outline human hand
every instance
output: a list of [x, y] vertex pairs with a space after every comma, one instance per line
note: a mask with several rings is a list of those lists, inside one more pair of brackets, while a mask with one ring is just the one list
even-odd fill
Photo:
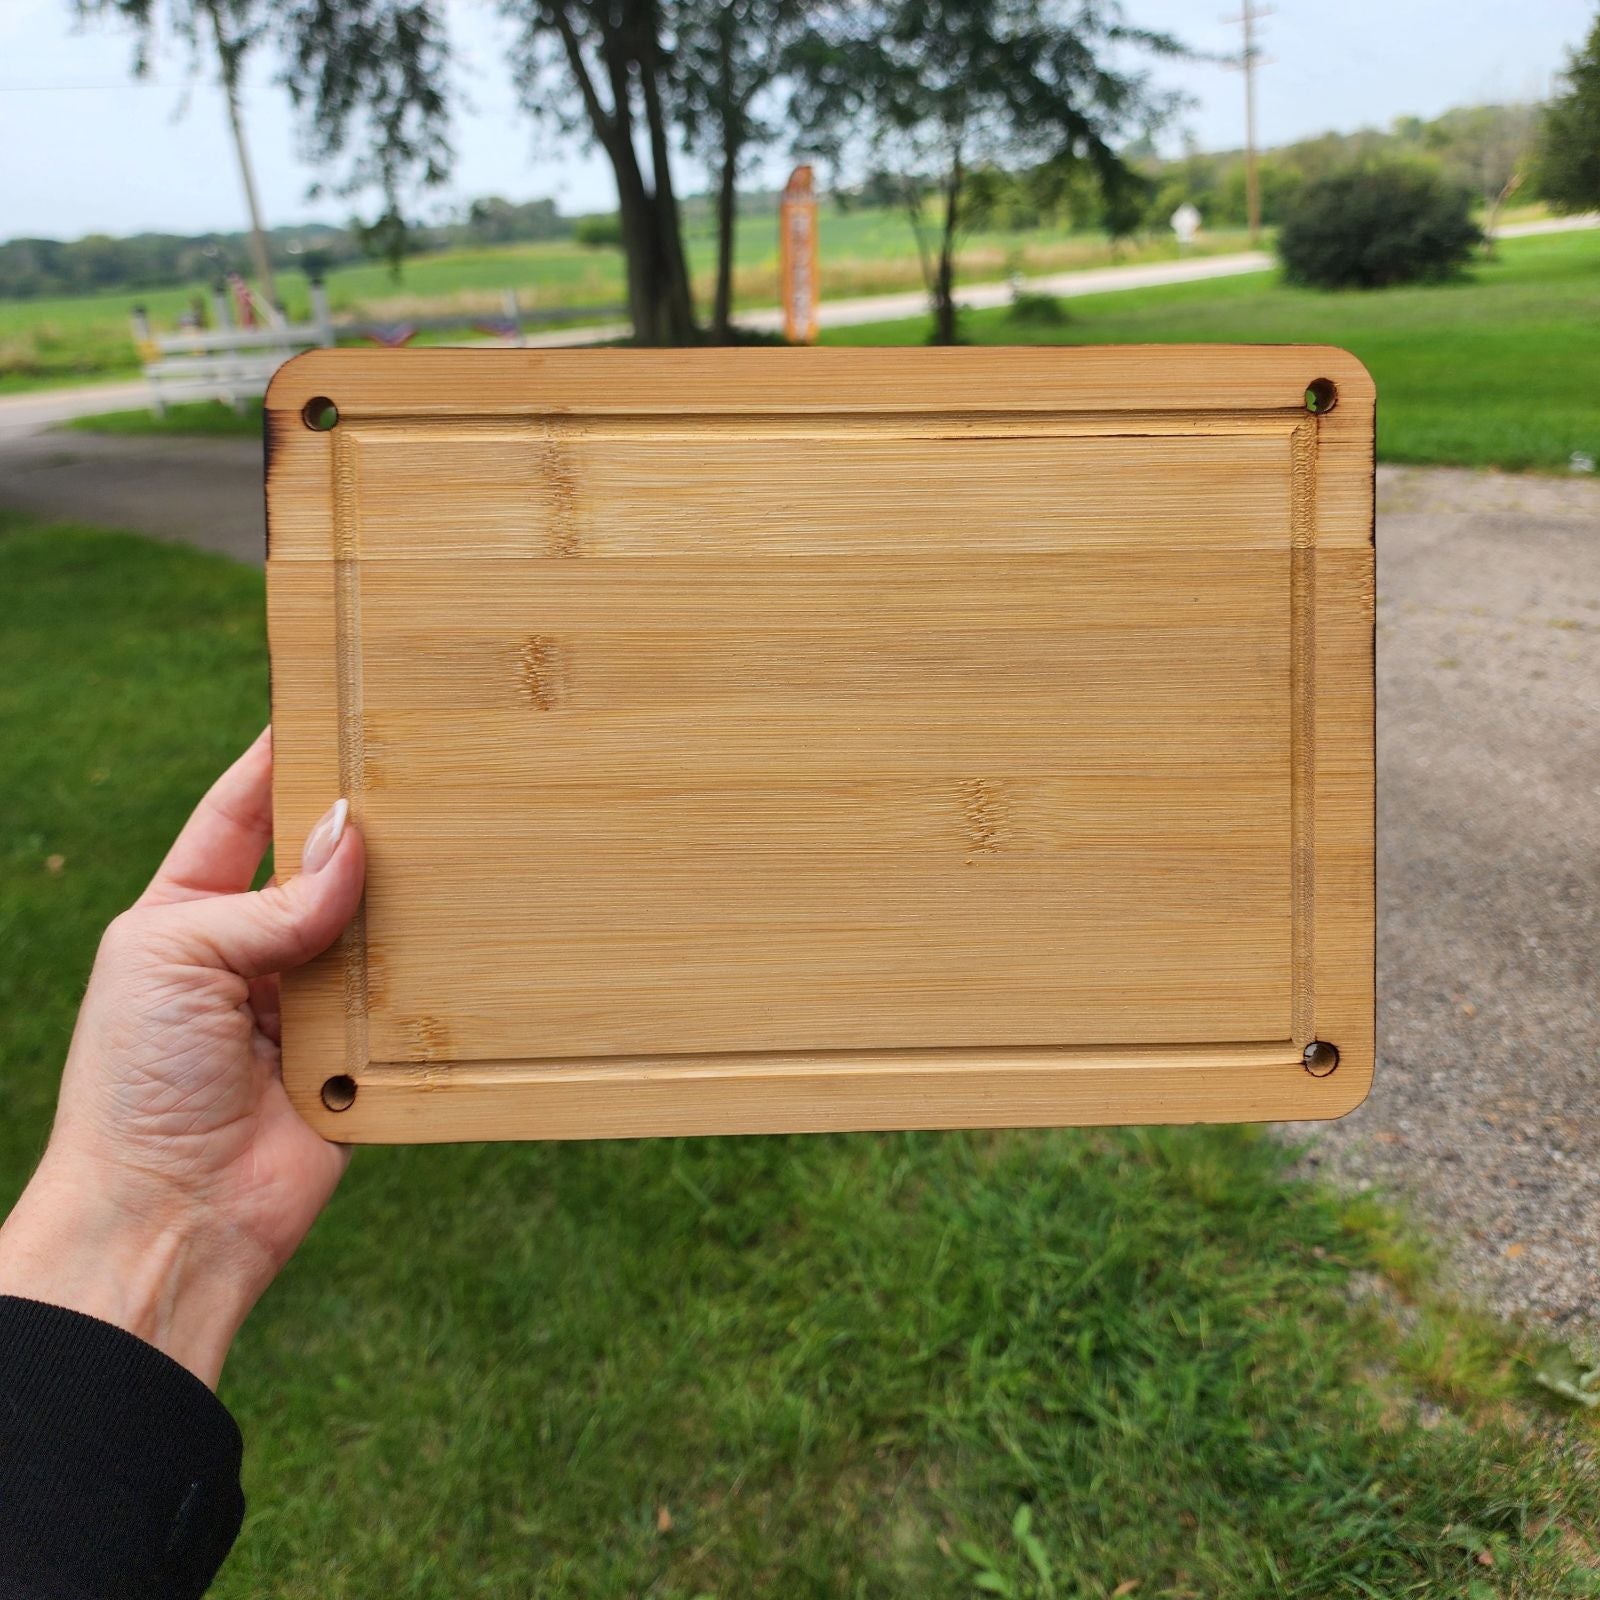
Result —
[[277, 974], [326, 950], [354, 915], [363, 887], [365, 848], [340, 799], [307, 838], [299, 875], [254, 893], [248, 888], [270, 841], [272, 755], [269, 729], [217, 782], [198, 806], [143, 896], [106, 929], [69, 1048], [52, 1135], [39, 1168], [0, 1233], [0, 1292], [69, 1307], [116, 1324], [159, 1347], [214, 1387], [237, 1327], [326, 1205], [348, 1161], [348, 1148], [324, 1142], [291, 1108], [279, 1072]]

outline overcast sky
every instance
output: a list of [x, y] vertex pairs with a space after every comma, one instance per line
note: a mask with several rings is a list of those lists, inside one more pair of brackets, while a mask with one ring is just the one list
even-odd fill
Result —
[[[181, 53], [159, 54], [152, 86], [131, 83], [129, 34], [73, 25], [69, 0], [0, 0], [0, 237], [160, 230], [186, 233], [243, 226], [243, 208], [220, 94], [209, 79], [190, 80]], [[1260, 137], [1268, 146], [1323, 131], [1385, 124], [1400, 114], [1431, 116], [1457, 104], [1542, 97], [1595, 16], [1595, 0], [1280, 0], [1261, 28]], [[491, 0], [450, 0], [458, 77], [472, 104], [454, 126], [458, 159], [447, 202], [495, 193], [516, 199], [553, 195], [568, 212], [610, 208], [615, 200], [605, 164], [591, 154], [537, 138], [517, 110], [503, 69], [505, 35]], [[245, 90], [248, 128], [268, 223], [347, 217], [350, 202], [305, 198], [317, 175], [298, 155], [293, 120], [270, 57], [254, 59]], [[1242, 141], [1242, 89], [1238, 73], [1211, 64], [1165, 64], [1157, 77], [1197, 102], [1178, 124], [1206, 148], [1237, 147]], [[1220, 21], [1231, 0], [1125, 0], [1129, 20], [1175, 33], [1200, 52], [1237, 51], [1239, 30]], [[703, 175], [684, 162], [678, 178], [685, 191], [702, 185]], [[766, 177], [780, 181], [785, 159], [779, 154]]]

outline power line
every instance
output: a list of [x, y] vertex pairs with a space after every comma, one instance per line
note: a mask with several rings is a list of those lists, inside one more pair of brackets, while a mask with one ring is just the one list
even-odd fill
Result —
[[1260, 242], [1260, 201], [1257, 163], [1256, 96], [1255, 75], [1257, 66], [1266, 62], [1256, 41], [1256, 22], [1274, 13], [1275, 7], [1254, 5], [1253, 0], [1242, 0], [1242, 15], [1220, 19], [1225, 23], [1242, 25], [1243, 36], [1240, 57], [1228, 64], [1240, 70], [1244, 76], [1246, 104], [1246, 139], [1245, 148], [1247, 207], [1250, 246], [1254, 249]]
[[106, 83], [60, 83], [52, 84], [0, 82], [0, 92], [11, 93], [31, 93], [85, 92], [102, 93], [117, 89], [169, 88], [174, 86], [159, 80], [137, 79]]

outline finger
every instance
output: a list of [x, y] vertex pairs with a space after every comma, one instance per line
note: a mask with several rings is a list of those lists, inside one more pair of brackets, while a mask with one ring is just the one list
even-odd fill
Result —
[[[256, 1018], [256, 1027], [274, 1043], [281, 1044], [281, 1006], [279, 980], [274, 972], [252, 980], [248, 983], [249, 1001]], [[264, 887], [274, 887], [279, 881], [274, 873]]]
[[259, 1031], [274, 1043], [281, 1043], [281, 1005], [277, 974], [270, 974], [250, 981], [248, 987], [250, 1005]]
[[355, 914], [363, 889], [365, 857], [361, 836], [355, 828], [343, 825], [324, 863], [316, 870], [302, 872], [286, 882], [255, 892], [209, 897], [170, 908], [185, 921], [184, 931], [215, 965], [250, 979], [296, 967], [329, 947]]
[[216, 781], [192, 814], [139, 902], [143, 905], [159, 905], [211, 895], [234, 894], [247, 889], [272, 839], [272, 748], [270, 726], [228, 770]]

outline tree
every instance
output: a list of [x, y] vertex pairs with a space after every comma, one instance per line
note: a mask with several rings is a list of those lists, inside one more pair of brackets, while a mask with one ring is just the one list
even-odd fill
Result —
[[[167, 14], [172, 31], [188, 45], [194, 62], [214, 50], [251, 224], [251, 256], [262, 296], [271, 306], [278, 303], [268, 247], [243, 128], [239, 89], [244, 58], [263, 33], [270, 11], [263, 0], [167, 0]], [[149, 68], [149, 46], [154, 30], [157, 0], [75, 0], [75, 9], [81, 18], [119, 17], [133, 24], [137, 31], [135, 74], [142, 76]]]
[[[674, 0], [500, 0], [500, 10], [516, 29], [515, 67], [521, 104], [535, 119], [589, 138], [607, 155], [615, 177], [627, 271], [628, 299], [637, 341], [648, 345], [690, 343], [696, 336], [688, 271], [670, 162], [669, 53], [663, 33], [663, 9]], [[377, 183], [396, 221], [406, 182], [438, 182], [450, 164], [443, 70], [448, 61], [444, 0], [297, 0], [284, 11], [283, 26], [292, 54], [291, 84], [311, 110], [321, 153], [332, 156], [344, 151], [358, 125], [365, 125], [367, 150], [352, 181]]]
[[1154, 184], [1141, 174], [1131, 173], [1127, 180], [1108, 187], [1102, 206], [1102, 223], [1111, 246], [1113, 259], [1120, 259], [1122, 243], [1133, 238], [1146, 222], [1154, 193]]
[[[1129, 27], [1112, 0], [862, 0], [828, 10], [808, 27], [792, 53], [798, 81], [792, 111], [811, 142], [837, 159], [864, 158], [867, 166], [899, 173], [901, 197], [915, 232], [935, 320], [935, 342], [956, 340], [955, 255], [974, 169], [1034, 162], [1085, 163], [1094, 171], [1108, 200], [1124, 195], [1139, 181], [1114, 151], [1112, 141], [1155, 124], [1173, 103], [1151, 92], [1146, 75], [1114, 67], [1110, 58], [1129, 48], [1172, 53], [1179, 47], [1169, 37]], [[926, 218], [930, 200], [936, 215], [931, 239]], [[864, 128], [853, 153], [848, 129]]]
[[464, 231], [475, 244], [501, 244], [530, 240], [552, 239], [569, 235], [573, 232], [573, 224], [560, 216], [555, 202], [550, 199], [538, 199], [522, 203], [510, 202], [494, 195], [472, 201], [464, 217]]
[[616, 182], [630, 307], [637, 342], [650, 346], [693, 343], [696, 331], [679, 206], [671, 171], [667, 73], [668, 51], [663, 38], [662, 5], [656, 0], [502, 0], [502, 10], [520, 29], [521, 102], [533, 116], [552, 120], [565, 132], [585, 130], [609, 159]]
[[1366, 167], [1305, 184], [1291, 200], [1279, 231], [1278, 246], [1289, 282], [1320, 288], [1380, 288], [1417, 281], [1440, 281], [1458, 275], [1484, 238], [1471, 215], [1472, 193], [1449, 183], [1432, 170], [1413, 164], [1393, 163]]
[[676, 8], [676, 48], [673, 54], [672, 84], [676, 113], [687, 145], [716, 173], [717, 271], [712, 320], [712, 337], [723, 343], [731, 337], [732, 276], [737, 212], [737, 183], [741, 162], [751, 147], [770, 142], [774, 130], [759, 114], [760, 99], [782, 74], [806, 8], [802, 0], [683, 0]]
[[295, 104], [305, 114], [308, 151], [318, 163], [334, 163], [356, 151], [337, 190], [347, 195], [374, 188], [383, 196], [378, 221], [359, 230], [367, 247], [379, 251], [397, 268], [407, 242], [406, 203], [410, 186], [443, 183], [452, 159], [444, 91], [450, 56], [444, 25], [431, 0], [291, 0], [274, 8], [277, 31], [287, 59], [285, 81]]
[[1485, 233], [1491, 240], [1501, 208], [1522, 183], [1538, 119], [1537, 107], [1525, 103], [1457, 108], [1422, 126], [1424, 147], [1439, 154], [1446, 177], [1474, 190], [1482, 200]]
[[1579, 212], [1600, 206], [1600, 14], [1597, 18], [1584, 46], [1570, 56], [1566, 76], [1566, 92], [1548, 106], [1540, 133], [1535, 166], [1537, 190], [1559, 212]]
[[574, 227], [573, 237], [578, 244], [590, 249], [609, 249], [622, 247], [621, 222], [615, 213], [600, 213], [585, 216], [578, 219]]

